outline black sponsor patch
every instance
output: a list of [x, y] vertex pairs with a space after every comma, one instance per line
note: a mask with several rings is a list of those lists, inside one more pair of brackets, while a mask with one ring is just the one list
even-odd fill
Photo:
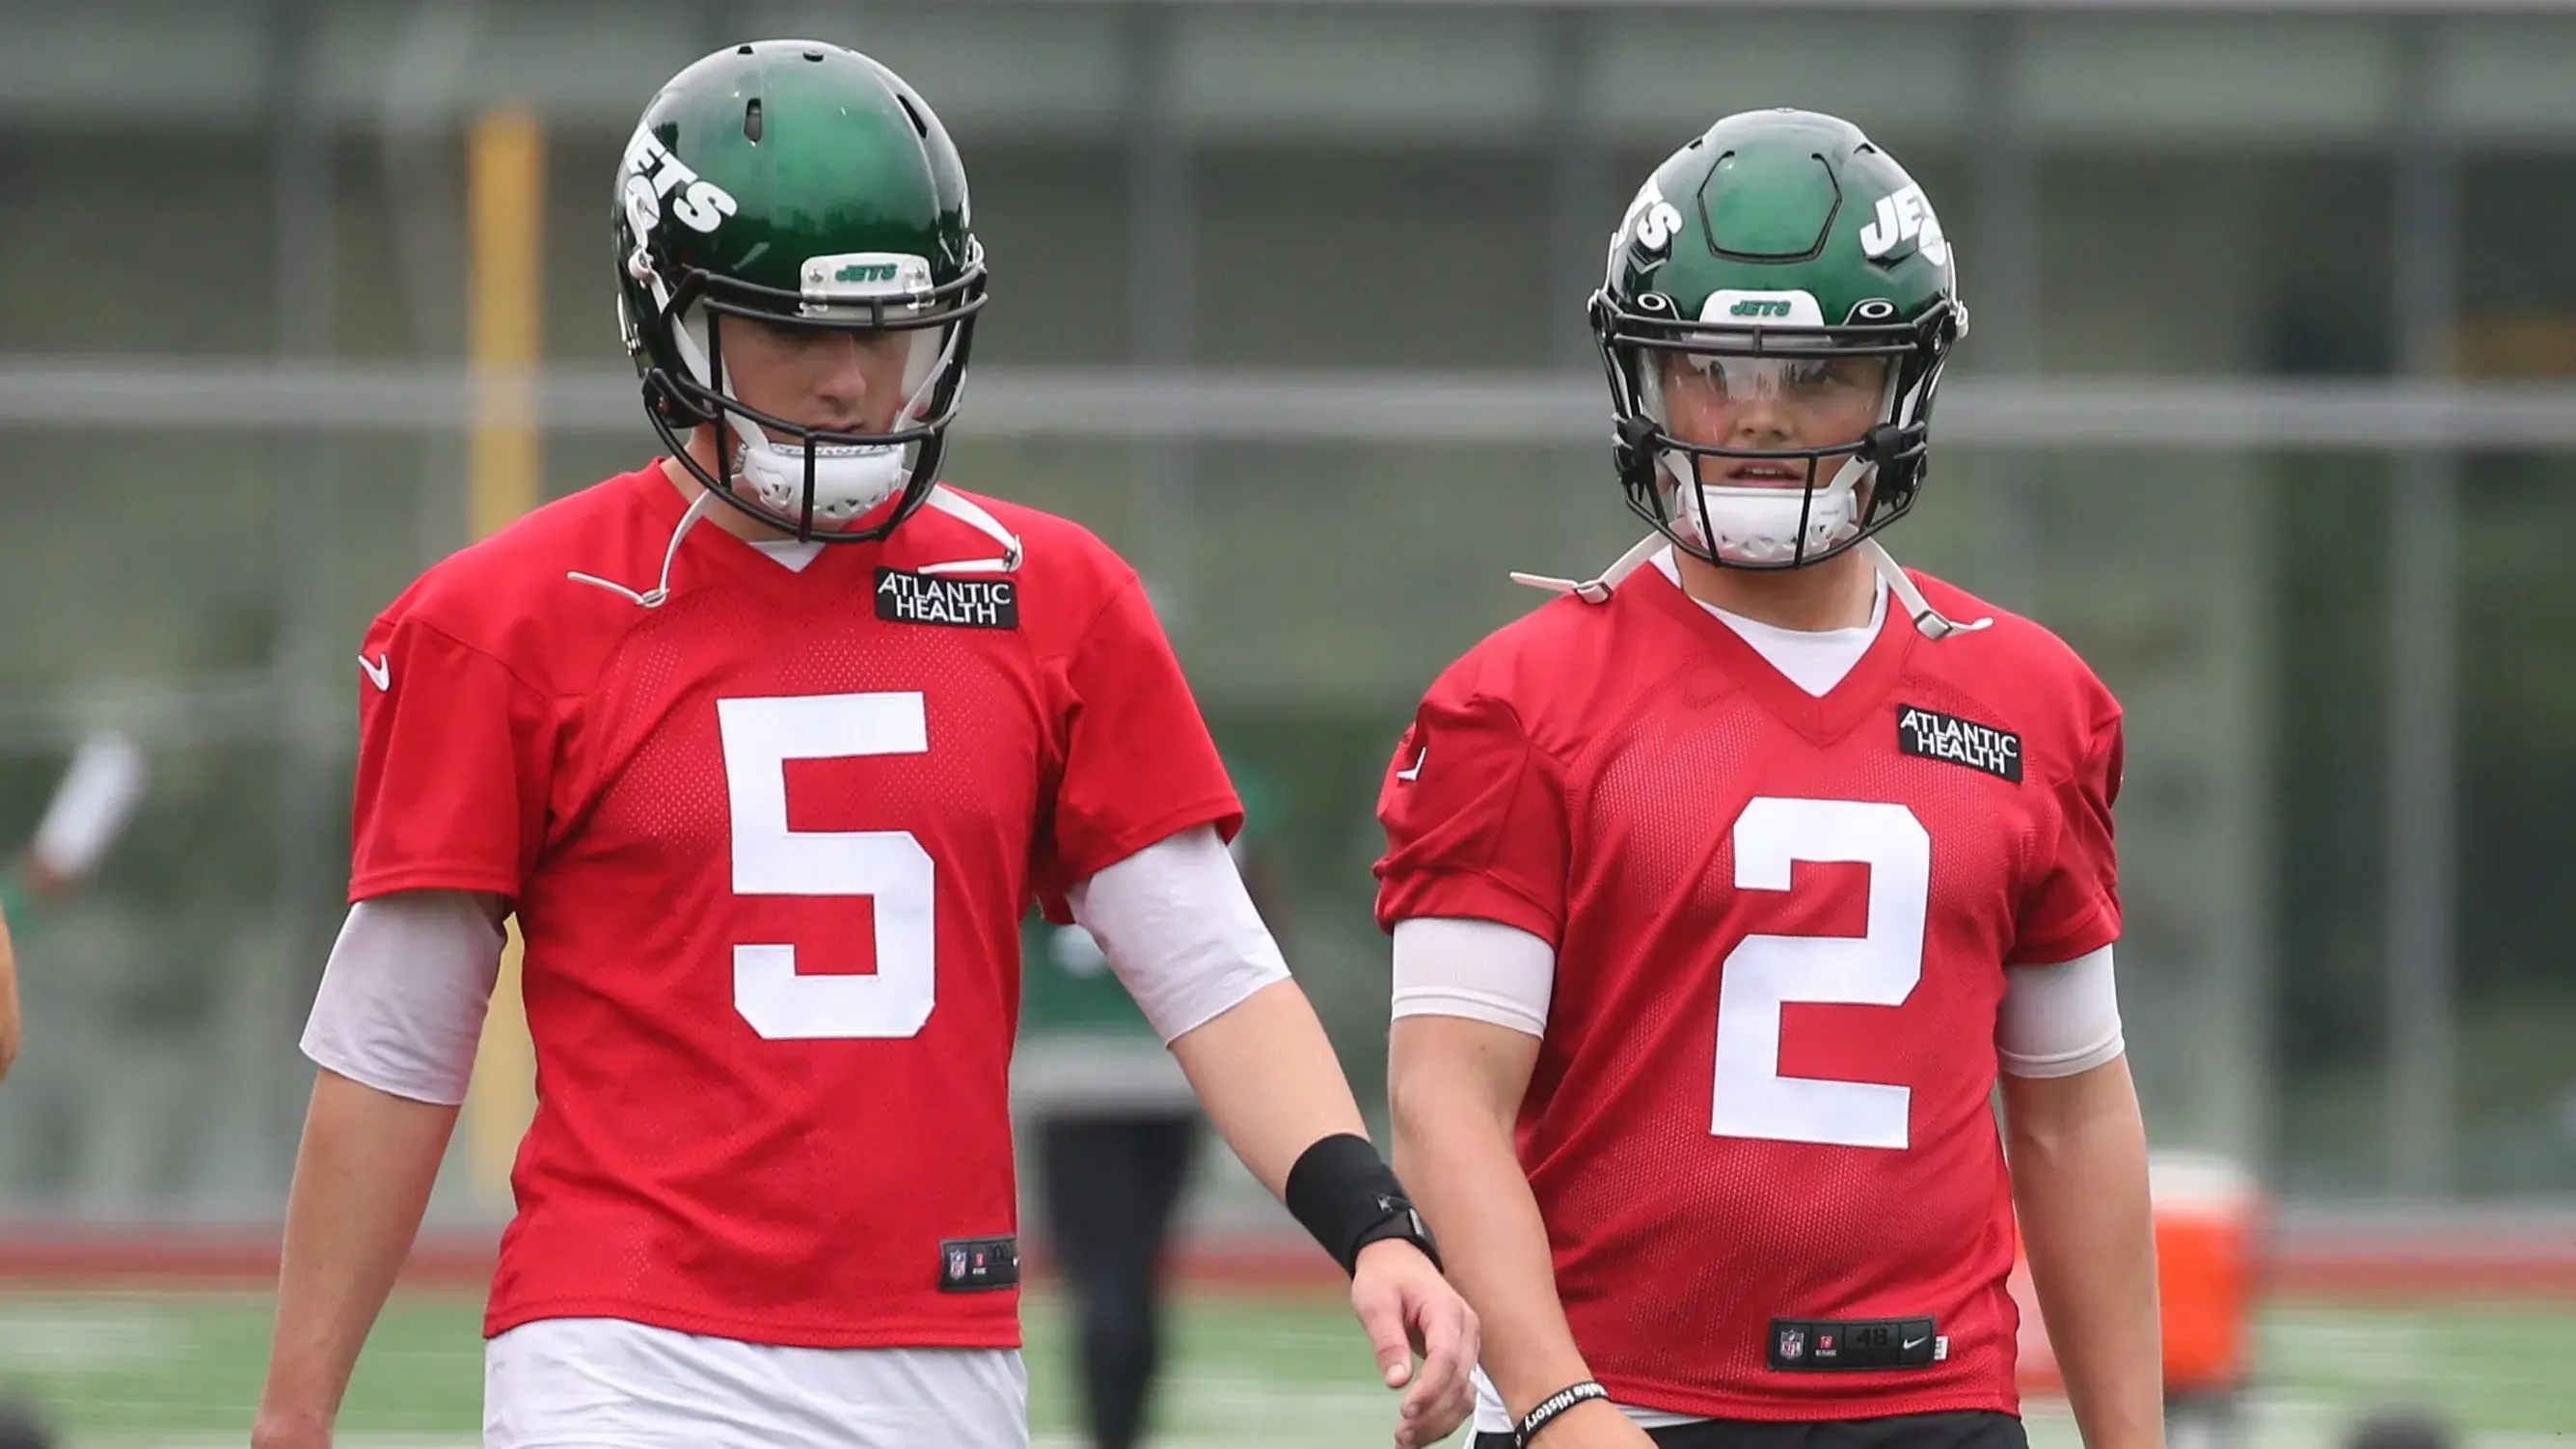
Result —
[[1897, 721], [1900, 750], [1905, 754], [1962, 765], [2017, 784], [2023, 779], [2022, 742], [2016, 733], [1917, 706], [1899, 704]]
[[1780, 1371], [1815, 1372], [1919, 1368], [1947, 1359], [1948, 1342], [1931, 1316], [1899, 1319], [1819, 1320], [1776, 1318], [1770, 1321], [1766, 1356], [1769, 1368]]
[[884, 621], [957, 627], [1015, 630], [1020, 626], [1015, 581], [1008, 579], [954, 578], [881, 568], [876, 571], [874, 592], [877, 617]]
[[1013, 1287], [1019, 1283], [1019, 1257], [1015, 1235], [997, 1237], [943, 1240], [940, 1245], [941, 1261], [939, 1289], [944, 1292], [971, 1292]]

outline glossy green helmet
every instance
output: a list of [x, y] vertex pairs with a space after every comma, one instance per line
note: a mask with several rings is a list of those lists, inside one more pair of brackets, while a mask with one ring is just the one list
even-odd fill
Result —
[[[1612, 238], [1605, 281], [1589, 304], [1615, 407], [1614, 461], [1629, 504], [1679, 547], [1728, 567], [1791, 568], [1813, 563], [1857, 544], [1911, 509], [1925, 477], [1930, 409], [1949, 351], [1966, 329], [1950, 246], [1920, 186], [1854, 125], [1829, 115], [1785, 109], [1730, 115], [1667, 159], [1643, 185]], [[1788, 380], [1877, 375], [1841, 359], [1887, 359], [1873, 422], [1856, 440], [1828, 439], [1829, 446], [1763, 446], [1758, 439], [1686, 440], [1674, 436], [1663, 380], [1685, 362], [1725, 392], [1728, 373]]]
[[[621, 328], [654, 426], [665, 443], [720, 499], [807, 538], [841, 543], [881, 539], [922, 504], [935, 482], [987, 286], [981, 249], [971, 230], [967, 182], [954, 145], [930, 108], [899, 76], [867, 57], [836, 45], [786, 39], [730, 46], [680, 71], [647, 106], [616, 170], [613, 230], [619, 271]], [[724, 368], [725, 319], [734, 317], [790, 328], [904, 333], [903, 401], [889, 432], [823, 431], [753, 410], [736, 399]], [[723, 467], [710, 471], [689, 454], [679, 434], [712, 423]]]

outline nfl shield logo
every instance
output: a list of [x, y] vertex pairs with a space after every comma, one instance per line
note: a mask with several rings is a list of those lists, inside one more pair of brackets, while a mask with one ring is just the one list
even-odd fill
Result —
[[1803, 1356], [1805, 1345], [1805, 1333], [1798, 1329], [1783, 1329], [1780, 1335], [1779, 1342], [1780, 1357], [1785, 1360], [1797, 1360]]
[[967, 1253], [962, 1249], [951, 1249], [948, 1255], [948, 1263], [949, 1273], [952, 1278], [962, 1278], [965, 1274], [967, 1266]]

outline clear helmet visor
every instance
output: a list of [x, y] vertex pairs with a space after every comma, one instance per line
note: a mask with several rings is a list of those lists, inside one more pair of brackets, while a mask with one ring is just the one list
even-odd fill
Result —
[[1658, 459], [1667, 515], [1693, 541], [1724, 561], [1776, 567], [1822, 556], [1858, 534], [1871, 467], [1859, 457], [1873, 430], [1891, 420], [1896, 403], [1896, 360], [1886, 356], [1797, 355], [1794, 345], [1767, 338], [1756, 355], [1753, 336], [1711, 333], [1695, 339], [1691, 348], [1641, 347], [1636, 369], [1640, 408], [1668, 440]]

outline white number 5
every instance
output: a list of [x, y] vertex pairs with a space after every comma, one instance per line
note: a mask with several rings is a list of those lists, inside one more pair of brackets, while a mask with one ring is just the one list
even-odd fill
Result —
[[789, 829], [784, 764], [790, 760], [927, 753], [926, 714], [922, 693], [902, 692], [720, 699], [717, 706], [731, 809], [733, 888], [737, 895], [866, 896], [873, 900], [877, 969], [874, 975], [799, 975], [792, 944], [736, 944], [732, 953], [736, 1011], [765, 1039], [906, 1038], [920, 1032], [935, 1004], [934, 864], [915, 836], [905, 831], [801, 832]]
[[1752, 800], [1732, 828], [1737, 890], [1788, 891], [1794, 863], [1862, 863], [1870, 867], [1865, 937], [1748, 935], [1723, 962], [1714, 1072], [1712, 1134], [1723, 1136], [1896, 1149], [1908, 1146], [1910, 1091], [1902, 1086], [1783, 1076], [1778, 1072], [1783, 1002], [1898, 1006], [1920, 980], [1929, 883], [1929, 834], [1908, 808], [1897, 804], [1759, 797]]

